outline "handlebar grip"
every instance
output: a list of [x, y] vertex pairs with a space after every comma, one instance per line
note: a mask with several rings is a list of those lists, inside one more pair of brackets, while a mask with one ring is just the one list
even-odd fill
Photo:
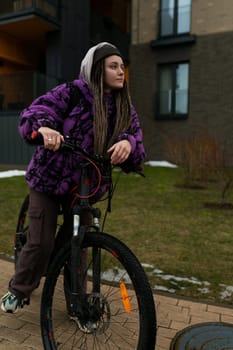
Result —
[[33, 131], [31, 135], [31, 140], [35, 143], [39, 145], [40, 144], [44, 144], [44, 141], [43, 136], [40, 132], [36, 131]]
[[33, 140], [37, 139], [38, 135], [38, 132], [37, 131], [33, 131], [31, 135], [31, 139]]

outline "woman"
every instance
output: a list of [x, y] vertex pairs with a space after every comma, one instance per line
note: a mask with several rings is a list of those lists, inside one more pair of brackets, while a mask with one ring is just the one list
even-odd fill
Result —
[[[5, 312], [14, 313], [25, 304], [33, 290], [38, 286], [41, 278], [46, 271], [53, 248], [57, 224], [57, 217], [60, 205], [67, 206], [67, 196], [73, 184], [78, 184], [80, 176], [80, 157], [74, 154], [65, 154], [59, 150], [61, 143], [68, 137], [70, 142], [77, 141], [89, 152], [93, 152], [104, 155], [108, 154], [112, 165], [119, 165], [124, 171], [129, 171], [138, 166], [143, 162], [145, 156], [142, 141], [142, 133], [136, 112], [130, 101], [125, 79], [122, 55], [116, 47], [111, 44], [104, 42], [89, 49], [81, 64], [80, 79], [60, 85], [35, 100], [29, 107], [22, 111], [20, 116], [19, 133], [28, 144], [32, 142], [31, 136], [33, 131], [37, 131], [43, 136], [44, 146], [38, 146], [27, 169], [26, 179], [30, 189], [29, 220], [29, 229], [27, 241], [21, 252], [14, 276], [10, 279], [8, 291], [1, 299], [1, 309]], [[95, 201], [101, 198], [108, 186], [103, 184], [96, 196]], [[71, 102], [73, 95], [79, 93], [75, 105], [71, 107]]]

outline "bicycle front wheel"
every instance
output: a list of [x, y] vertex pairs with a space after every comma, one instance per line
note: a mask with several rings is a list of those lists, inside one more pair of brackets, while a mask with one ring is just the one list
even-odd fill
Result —
[[[145, 273], [134, 254], [121, 242], [116, 238], [104, 233], [99, 234], [90, 232], [86, 234], [82, 248], [87, 248], [87, 256], [85, 286], [86, 302], [89, 308], [94, 308], [98, 303], [98, 319], [90, 321], [88, 326], [83, 328], [76, 319], [71, 320], [68, 314], [64, 292], [63, 283], [64, 270], [70, 258], [70, 244], [64, 247], [52, 262], [48, 270], [43, 290], [41, 304], [41, 327], [44, 349], [123, 349], [154, 350], [156, 334], [156, 316], [153, 295]], [[100, 270], [101, 279], [99, 293], [93, 292], [93, 262], [91, 250], [98, 248], [101, 257]]]

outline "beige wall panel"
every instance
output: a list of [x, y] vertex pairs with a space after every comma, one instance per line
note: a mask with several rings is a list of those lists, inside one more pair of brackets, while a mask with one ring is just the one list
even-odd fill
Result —
[[232, 31], [233, 29], [233, 0], [192, 0], [192, 33], [198, 35], [214, 34], [216, 33]]
[[158, 15], [159, 4], [159, 0], [133, 0], [132, 3], [132, 44], [140, 44], [144, 43], [149, 42], [157, 37], [158, 25], [157, 21]]

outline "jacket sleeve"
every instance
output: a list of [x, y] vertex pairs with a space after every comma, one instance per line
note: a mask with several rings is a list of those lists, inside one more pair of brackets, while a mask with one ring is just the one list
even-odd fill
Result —
[[19, 134], [26, 142], [31, 143], [31, 135], [33, 131], [37, 131], [40, 127], [45, 126], [49, 127], [56, 130], [61, 131], [64, 117], [67, 109], [70, 96], [69, 92], [71, 87], [66, 83], [58, 86], [53, 89], [45, 94], [35, 99], [30, 106], [22, 111], [19, 117]]
[[141, 164], [144, 162], [145, 158], [145, 151], [143, 143], [142, 128], [141, 130], [139, 119], [135, 109], [132, 105], [131, 108], [131, 113], [132, 121], [130, 130], [119, 135], [117, 141], [124, 140], [128, 140], [130, 143], [132, 148], [131, 153], [129, 157], [125, 162], [120, 165], [123, 171], [127, 172], [134, 171], [140, 171], [141, 169]]

